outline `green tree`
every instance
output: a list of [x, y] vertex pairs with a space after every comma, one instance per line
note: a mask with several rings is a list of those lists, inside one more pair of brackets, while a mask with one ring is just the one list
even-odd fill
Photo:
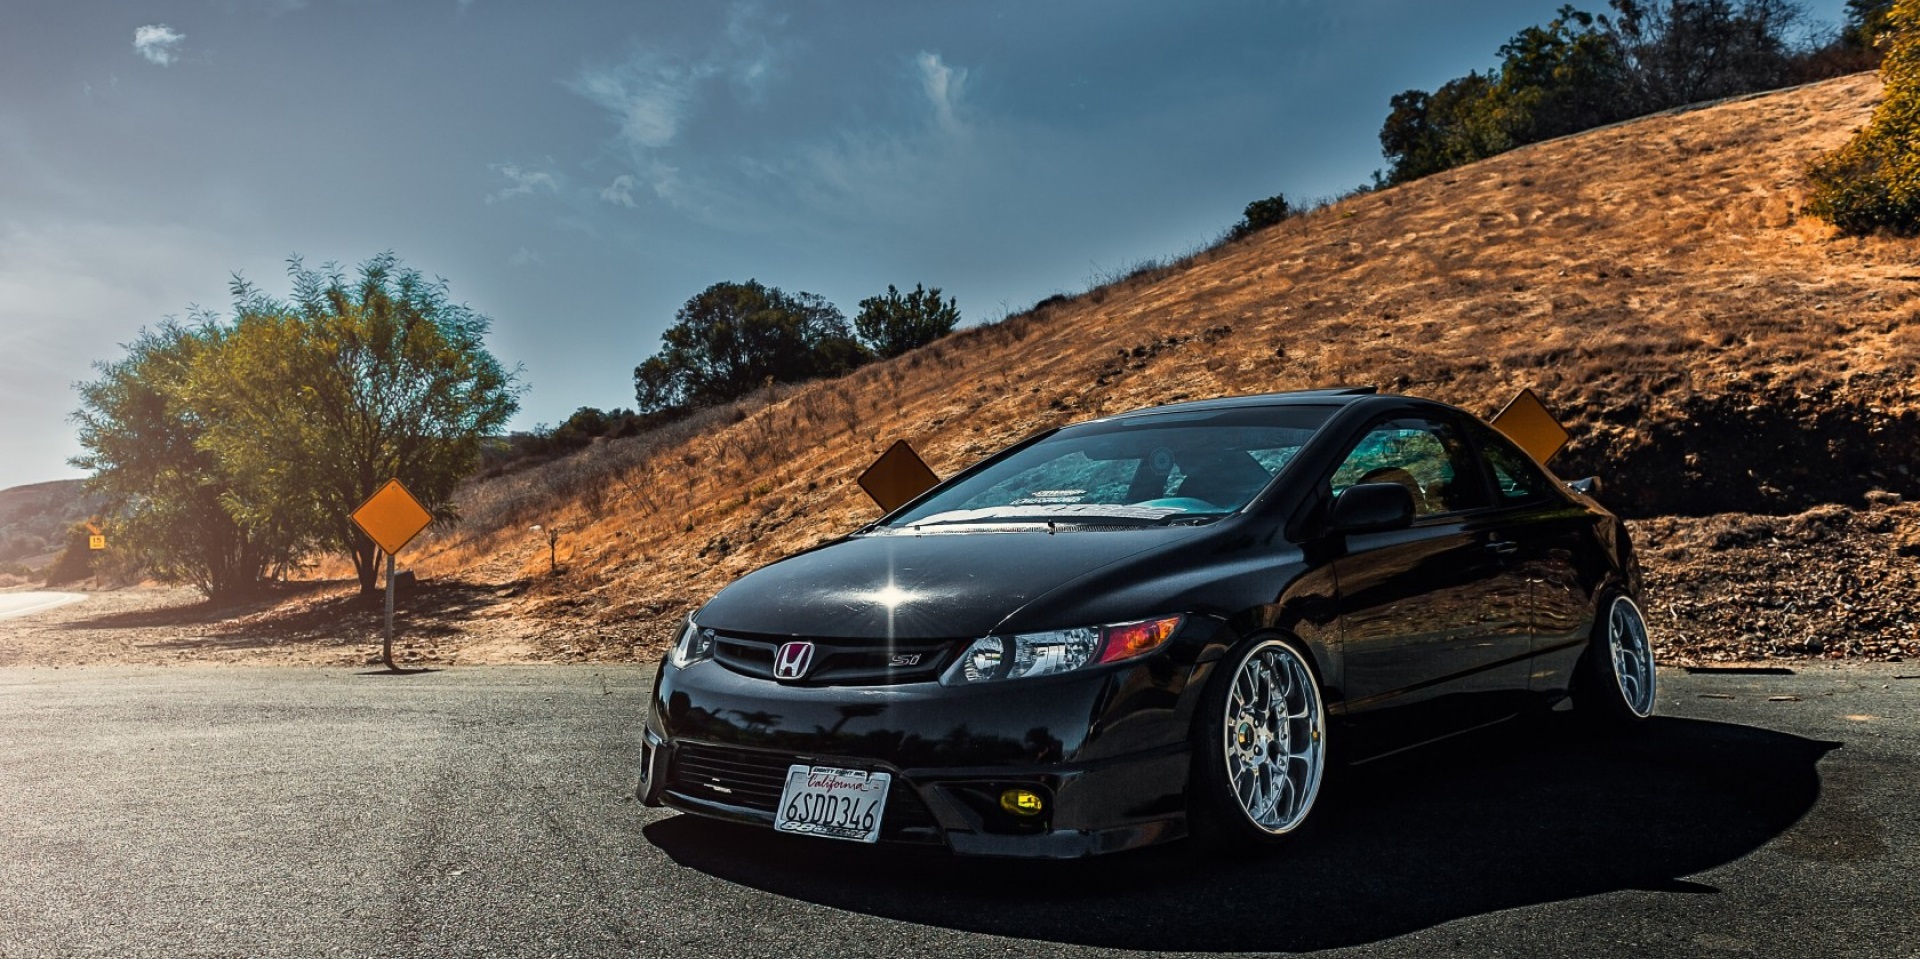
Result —
[[952, 332], [961, 319], [956, 300], [951, 297], [942, 302], [940, 288], [927, 290], [917, 283], [914, 290], [904, 295], [890, 283], [885, 294], [862, 299], [853, 325], [858, 337], [871, 352], [881, 358], [894, 357], [932, 342]]
[[1389, 161], [1388, 184], [1398, 184], [1496, 154], [1514, 145], [1498, 115], [1493, 96], [1494, 80], [1488, 75], [1473, 73], [1449, 81], [1433, 93], [1411, 89], [1390, 99], [1390, 113], [1379, 135], [1384, 153]]
[[1787, 36], [1802, 12], [1786, 0], [1611, 0], [1612, 16], [1596, 16], [1565, 5], [1547, 24], [1524, 28], [1500, 48], [1501, 64], [1487, 74], [1471, 73], [1447, 82], [1431, 94], [1413, 89], [1393, 97], [1379, 137], [1390, 167], [1385, 182], [1395, 184], [1482, 159], [1515, 147], [1694, 102], [1783, 86], [1811, 65], [1817, 50], [1795, 51]]
[[675, 323], [662, 334], [663, 348], [634, 369], [636, 397], [641, 414], [716, 404], [734, 399], [760, 388], [770, 376], [775, 382], [796, 382], [816, 377], [841, 375], [869, 360], [869, 354], [853, 337], [842, 312], [822, 298], [808, 292], [790, 293], [750, 280], [744, 283], [717, 282], [689, 300], [676, 312]]
[[397, 478], [439, 519], [455, 519], [451, 496], [459, 482], [474, 470], [484, 438], [500, 431], [518, 407], [516, 378], [483, 345], [489, 319], [448, 299], [445, 281], [428, 281], [387, 252], [365, 262], [351, 281], [333, 264], [311, 271], [296, 257], [288, 263], [293, 295], [287, 302], [268, 297], [237, 276], [233, 285], [236, 319], [221, 352], [200, 357], [193, 367], [191, 397], [209, 415], [200, 445], [234, 476], [229, 511], [250, 525], [279, 521], [303, 539], [351, 555], [363, 593], [376, 590], [379, 549], [351, 523], [348, 514], [390, 478]]
[[1280, 193], [1271, 197], [1251, 202], [1244, 207], [1243, 218], [1229, 230], [1230, 239], [1239, 239], [1286, 220], [1293, 212], [1285, 196]]
[[1804, 16], [1800, 8], [1784, 0], [1610, 0], [1616, 15], [1608, 22], [1631, 81], [1624, 100], [1630, 116], [1782, 86], [1791, 80], [1792, 54], [1786, 33]]
[[1497, 79], [1489, 93], [1503, 138], [1516, 145], [1562, 136], [1621, 119], [1628, 115], [1620, 100], [1629, 83], [1627, 66], [1619, 43], [1594, 16], [1565, 5], [1548, 24], [1525, 28], [1500, 48], [1502, 60]]
[[1865, 49], [1873, 48], [1887, 29], [1889, 16], [1894, 0], [1846, 0], [1847, 20], [1842, 37], [1843, 41], [1856, 48]]
[[204, 446], [210, 413], [193, 402], [190, 387], [193, 369], [224, 348], [227, 332], [203, 314], [198, 325], [188, 326], [169, 321], [140, 334], [120, 361], [95, 363], [100, 378], [77, 386], [82, 406], [73, 416], [84, 453], [72, 460], [74, 466], [94, 472], [88, 487], [105, 496], [114, 521], [110, 532], [117, 543], [145, 556], [149, 569], [162, 579], [192, 583], [215, 602], [225, 602], [248, 593], [260, 583], [272, 563], [288, 558], [303, 545], [283, 516], [242, 516], [235, 510], [237, 479], [216, 453]]
[[1886, 14], [1885, 42], [1888, 48], [1880, 70], [1884, 84], [1882, 98], [1868, 124], [1838, 150], [1815, 161], [1808, 172], [1813, 185], [1807, 209], [1847, 233], [1864, 234], [1880, 230], [1907, 236], [1920, 234], [1920, 0], [1895, 0]]

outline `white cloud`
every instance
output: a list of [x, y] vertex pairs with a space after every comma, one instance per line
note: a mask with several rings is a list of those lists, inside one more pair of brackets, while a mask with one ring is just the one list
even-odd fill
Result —
[[756, 3], [736, 3], [729, 11], [726, 33], [729, 49], [725, 51], [725, 71], [736, 86], [751, 100], [757, 101], [762, 97], [768, 82], [775, 74], [781, 52], [769, 38], [784, 35], [788, 19], [785, 14], [769, 15]]
[[951, 135], [959, 135], [966, 131], [959, 115], [968, 74], [964, 68], [958, 69], [948, 66], [937, 53], [921, 51], [916, 58], [922, 89], [933, 110], [935, 122], [939, 129]]
[[164, 24], [139, 26], [134, 33], [133, 45], [136, 52], [150, 62], [162, 66], [169, 66], [178, 60], [178, 49], [186, 36]]
[[550, 194], [557, 193], [559, 189], [558, 179], [552, 174], [541, 170], [524, 168], [517, 164], [508, 163], [490, 165], [490, 169], [502, 175], [508, 182], [508, 186], [497, 192], [487, 196], [485, 200], [488, 204], [542, 192]]
[[668, 157], [680, 143], [687, 125], [696, 119], [702, 99], [728, 89], [743, 102], [758, 103], [777, 74], [786, 51], [781, 44], [786, 15], [769, 14], [756, 2], [738, 2], [729, 6], [724, 30], [704, 43], [688, 42], [636, 46], [619, 63], [583, 65], [565, 84], [570, 90], [609, 112], [617, 124], [616, 144], [626, 153], [632, 173], [624, 174], [599, 193], [605, 203], [628, 207], [636, 205], [634, 191], [643, 187], [677, 207], [709, 215], [715, 205], [731, 206], [724, 192], [697, 178], [686, 176]]
[[722, 228], [744, 231], [785, 229], [828, 222], [912, 222], [947, 208], [949, 191], [927, 189], [929, 183], [951, 184], [977, 177], [1010, 145], [1004, 130], [978, 116], [969, 99], [969, 70], [928, 49], [897, 61], [889, 85], [872, 88], [886, 107], [859, 111], [860, 122], [772, 142], [745, 142], [723, 157], [702, 155], [690, 131], [716, 97], [730, 93], [743, 105], [759, 106], [799, 41], [784, 38], [778, 18], [747, 2], [731, 5], [724, 29], [700, 42], [637, 44], [622, 61], [584, 66], [565, 82], [568, 89], [607, 111], [615, 126], [614, 146], [624, 157], [623, 171], [597, 193], [603, 204], [634, 209], [648, 192], [669, 207]]
[[544, 263], [543, 257], [539, 254], [530, 250], [526, 246], [521, 246], [509, 257], [508, 262], [513, 267], [524, 267], [534, 265], [540, 265]]
[[635, 185], [635, 177], [629, 174], [622, 174], [614, 179], [611, 184], [602, 190], [599, 195], [602, 201], [612, 204], [632, 208], [636, 205], [632, 195], [632, 191]]
[[[939, 54], [922, 50], [900, 76], [927, 111], [899, 124], [842, 129], [831, 135], [792, 145], [773, 159], [749, 161], [747, 167], [756, 177], [780, 184], [779, 192], [809, 209], [813, 218], [872, 223], [913, 223], [951, 211], [951, 200], [1003, 157], [1018, 150], [1010, 132], [995, 125], [975, 123], [965, 101], [968, 70], [945, 63]], [[928, 190], [928, 183], [939, 183], [952, 189]]]
[[673, 63], [639, 52], [624, 62], [610, 67], [596, 66], [583, 67], [567, 85], [576, 93], [613, 113], [619, 121], [619, 136], [631, 147], [650, 151], [671, 144], [677, 136], [699, 83], [714, 73], [710, 66]]

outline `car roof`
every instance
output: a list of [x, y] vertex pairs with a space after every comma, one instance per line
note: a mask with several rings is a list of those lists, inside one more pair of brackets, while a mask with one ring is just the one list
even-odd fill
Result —
[[1314, 405], [1322, 406], [1331, 405], [1344, 406], [1359, 400], [1378, 395], [1376, 387], [1346, 387], [1241, 395], [1147, 407], [1101, 418], [1108, 420], [1176, 412], [1193, 412], [1265, 406]]

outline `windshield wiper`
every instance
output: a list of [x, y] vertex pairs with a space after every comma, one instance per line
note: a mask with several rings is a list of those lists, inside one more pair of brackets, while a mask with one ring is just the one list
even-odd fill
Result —
[[924, 527], [973, 524], [1014, 523], [1087, 526], [1092, 525], [1117, 526], [1161, 525], [1183, 517], [1210, 514], [1194, 514], [1171, 508], [1141, 507], [1118, 505], [1063, 505], [1024, 507], [991, 507], [938, 513], [897, 528], [912, 529]]

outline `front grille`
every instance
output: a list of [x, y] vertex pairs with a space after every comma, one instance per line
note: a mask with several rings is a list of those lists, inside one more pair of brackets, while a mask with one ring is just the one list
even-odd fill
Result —
[[[956, 640], [917, 640], [901, 641], [846, 639], [814, 639], [814, 657], [806, 675], [796, 682], [803, 685], [884, 685], [935, 680]], [[760, 678], [774, 679], [774, 661], [779, 647], [795, 638], [757, 635], [716, 634], [714, 649], [715, 660], [733, 671]]]
[[[799, 763], [873, 769], [873, 764], [843, 759], [815, 759], [736, 748], [683, 743], [673, 752], [666, 788], [691, 798], [722, 803], [774, 815], [784, 787], [788, 766]], [[934, 819], [911, 785], [895, 772], [882, 819], [882, 840], [941, 842], [941, 836]]]

